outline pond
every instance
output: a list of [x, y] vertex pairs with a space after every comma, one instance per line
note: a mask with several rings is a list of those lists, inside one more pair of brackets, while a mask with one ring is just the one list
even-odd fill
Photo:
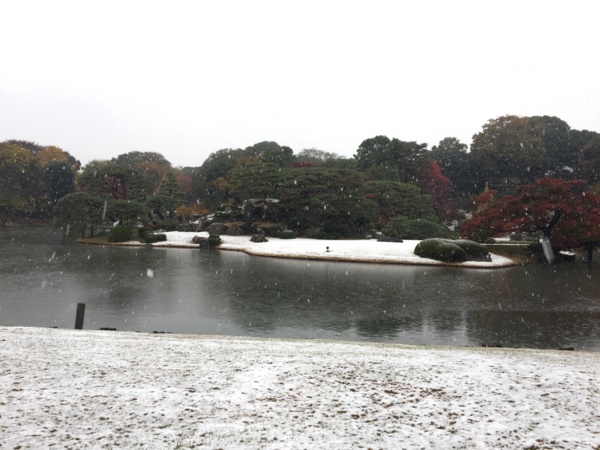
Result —
[[59, 231], [45, 228], [24, 229], [0, 228], [0, 325], [73, 328], [77, 302], [86, 303], [85, 329], [106, 327], [133, 331], [269, 337], [362, 340], [408, 344], [437, 344], [459, 346], [501, 345], [507, 347], [551, 348], [572, 347], [578, 350], [600, 351], [600, 285], [597, 281], [600, 264], [563, 263], [553, 266], [533, 264], [501, 269], [463, 269], [440, 267], [324, 262], [262, 258], [236, 252], [134, 247], [89, 246], [62, 242]]

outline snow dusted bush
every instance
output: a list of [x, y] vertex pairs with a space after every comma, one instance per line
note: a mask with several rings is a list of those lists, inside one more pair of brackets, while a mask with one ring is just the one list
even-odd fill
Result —
[[211, 234], [208, 239], [208, 243], [211, 248], [219, 245], [223, 242], [222, 241], [219, 235], [215, 234]]
[[143, 243], [149, 243], [162, 242], [167, 240], [166, 234], [155, 234], [152, 229], [148, 227], [143, 227], [138, 230], [138, 240]]
[[158, 234], [150, 233], [146, 238], [146, 243], [150, 243], [161, 242], [167, 241], [167, 236], [164, 234]]
[[467, 252], [458, 245], [454, 243], [454, 241], [442, 239], [437, 239], [427, 239], [420, 242], [415, 248], [414, 252], [417, 256], [448, 262], [463, 262], [467, 260]]
[[467, 260], [467, 255], [465, 251], [460, 247], [450, 242], [446, 242], [439, 245], [437, 249], [437, 259], [446, 262], [463, 262]]
[[479, 259], [487, 256], [489, 252], [485, 246], [469, 240], [432, 239], [427, 239], [420, 242], [415, 248], [414, 253], [421, 257], [429, 258], [446, 262], [462, 262], [471, 259]]
[[487, 256], [489, 254], [489, 250], [484, 246], [480, 244], [470, 240], [454, 240], [453, 243], [457, 245], [461, 248], [466, 252], [468, 258], [478, 258]]

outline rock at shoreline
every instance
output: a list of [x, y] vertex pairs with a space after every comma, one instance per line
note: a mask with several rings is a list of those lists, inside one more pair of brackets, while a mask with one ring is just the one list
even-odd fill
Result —
[[[228, 227], [227, 230], [226, 234], [230, 236], [239, 236], [243, 234], [243, 231], [240, 226], [236, 225], [232, 225]], [[211, 234], [219, 234], [217, 233], [210, 233], [210, 231], [208, 232]]]
[[209, 235], [223, 235], [227, 234], [228, 228], [224, 223], [214, 223], [209, 226], [208, 231]]
[[200, 249], [210, 249], [221, 244], [221, 238], [217, 235], [211, 235], [208, 237], [194, 236], [191, 243], [198, 244]]

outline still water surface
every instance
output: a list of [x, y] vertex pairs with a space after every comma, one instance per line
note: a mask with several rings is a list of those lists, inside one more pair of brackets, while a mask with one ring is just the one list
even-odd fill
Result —
[[111, 327], [120, 330], [292, 338], [321, 338], [417, 344], [438, 344], [462, 346], [493, 344], [515, 347], [550, 348], [570, 346], [580, 350], [600, 351], [600, 264], [529, 265], [503, 269], [485, 270], [287, 260], [256, 257], [237, 252], [90, 246], [62, 243], [58, 230], [41, 229], [0, 229], [0, 325], [73, 327], [77, 302], [86, 302], [85, 329]]

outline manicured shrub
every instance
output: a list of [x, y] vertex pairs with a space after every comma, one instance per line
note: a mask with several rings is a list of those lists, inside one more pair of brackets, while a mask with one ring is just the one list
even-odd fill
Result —
[[144, 236], [144, 238], [143, 242], [149, 244], [164, 241], [166, 241], [166, 235], [162, 234], [155, 234], [151, 232], [147, 232]]
[[430, 257], [429, 255], [433, 254], [436, 248], [444, 241], [441, 239], [431, 238], [433, 239], [426, 239], [421, 241], [415, 248], [414, 252], [417, 256], [426, 257]]
[[414, 253], [421, 257], [433, 259], [446, 262], [462, 262], [467, 260], [467, 252], [451, 240], [441, 239], [427, 239], [420, 242], [415, 248]]
[[296, 234], [291, 230], [283, 230], [279, 232], [278, 237], [281, 239], [294, 239], [296, 238]]
[[146, 236], [146, 243], [151, 243], [162, 242], [167, 241], [167, 236], [164, 234], [153, 234], [147, 233]]
[[130, 241], [133, 237], [133, 231], [131, 228], [124, 226], [118, 226], [110, 230], [107, 236], [107, 242], [125, 242]]
[[475, 259], [485, 257], [489, 254], [489, 250], [485, 246], [469, 240], [432, 239], [427, 239], [420, 242], [415, 248], [414, 253], [419, 256], [438, 260], [446, 262], [461, 262], [472, 258]]
[[462, 248], [466, 253], [468, 258], [472, 257], [477, 258], [484, 257], [489, 254], [489, 250], [484, 246], [473, 241], [467, 240], [455, 240], [451, 242]]
[[445, 242], [440, 244], [437, 250], [437, 259], [446, 262], [463, 262], [468, 259], [467, 254], [464, 249], [457, 245], [451, 242]]
[[139, 242], [144, 243], [149, 243], [162, 242], [167, 240], [166, 235], [162, 234], [155, 234], [152, 228], [148, 227], [142, 227], [137, 230]]
[[222, 241], [219, 235], [214, 234], [210, 234], [208, 239], [208, 243], [211, 248], [219, 245], [223, 242]]

